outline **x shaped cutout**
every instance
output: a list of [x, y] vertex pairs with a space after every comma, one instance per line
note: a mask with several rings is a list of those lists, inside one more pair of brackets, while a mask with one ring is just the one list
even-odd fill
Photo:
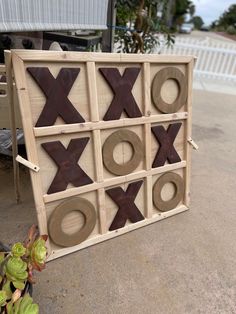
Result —
[[62, 191], [66, 189], [68, 184], [71, 183], [76, 187], [82, 186], [93, 182], [89, 176], [82, 170], [78, 164], [78, 161], [87, 144], [89, 140], [89, 137], [83, 137], [85, 138], [72, 139], [69, 144], [67, 150], [60, 141], [49, 142], [41, 144], [44, 149], [54, 161], [58, 165], [58, 170], [47, 192], [49, 194], [50, 194]]
[[141, 213], [137, 207], [134, 202], [137, 195], [143, 182], [143, 180], [132, 183], [130, 183], [126, 191], [126, 192], [120, 187], [113, 188], [105, 191], [118, 206], [119, 208], [109, 229], [109, 231], [115, 230], [124, 227], [125, 224], [128, 218], [132, 223], [134, 223], [144, 219], [144, 217]]
[[132, 93], [132, 89], [135, 82], [140, 71], [140, 68], [126, 68], [122, 77], [117, 68], [99, 68], [99, 70], [107, 82], [110, 86], [114, 94], [114, 97], [103, 119], [105, 121], [111, 120], [115, 120], [119, 119], [124, 110], [129, 118], [141, 117], [142, 114], [136, 102]]
[[41, 113], [35, 126], [38, 127], [49, 126], [54, 124], [59, 115], [67, 124], [76, 123], [81, 123], [86, 121], [83, 118], [75, 108], [67, 97], [81, 69], [71, 68], [62, 68], [55, 79], [47, 67], [28, 67], [27, 70], [41, 89], [47, 98], [46, 103]]
[[175, 163], [181, 161], [181, 160], [173, 145], [175, 139], [177, 135], [182, 124], [183, 123], [173, 123], [175, 124], [170, 124], [167, 130], [167, 132], [163, 126], [156, 126], [151, 128], [153, 134], [160, 145], [160, 147], [156, 155], [152, 165], [153, 168], [163, 166], [167, 160], [171, 163]]

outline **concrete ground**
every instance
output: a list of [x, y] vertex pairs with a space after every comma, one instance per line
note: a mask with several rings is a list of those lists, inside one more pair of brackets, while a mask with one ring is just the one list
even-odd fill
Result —
[[[132, 232], [56, 260], [47, 264], [47, 269], [37, 276], [37, 283], [34, 288], [34, 299], [39, 303], [42, 314], [114, 314], [144, 313], [157, 314], [236, 314], [236, 195], [235, 191], [236, 165], [236, 144], [235, 140], [236, 128], [236, 96], [202, 90], [195, 90], [193, 112], [193, 138], [199, 146], [199, 151], [193, 151], [192, 165], [191, 210]], [[3, 162], [0, 166], [1, 185], [0, 194], [0, 239], [7, 244], [23, 238], [28, 228], [36, 219], [28, 174], [26, 170], [21, 169], [23, 203], [19, 205], [14, 204], [12, 181], [12, 172], [9, 163]]]
[[187, 38], [185, 37], [194, 38], [198, 40], [203, 40], [207, 38], [209, 39], [213, 39], [222, 42], [226, 42], [230, 44], [235, 43], [235, 41], [231, 39], [226, 37], [219, 33], [211, 32], [210, 31], [208, 32], [195, 30], [190, 33], [192, 34], [176, 34], [177, 37], [182, 37]]

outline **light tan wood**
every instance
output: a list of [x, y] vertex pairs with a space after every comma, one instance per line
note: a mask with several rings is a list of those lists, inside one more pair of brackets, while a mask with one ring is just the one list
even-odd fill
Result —
[[94, 151], [94, 156], [96, 172], [96, 181], [98, 182], [102, 182], [103, 180], [103, 167], [102, 152], [101, 141], [100, 130], [93, 130]]
[[20, 201], [20, 185], [19, 170], [19, 166], [16, 160], [16, 157], [18, 153], [17, 137], [16, 128], [15, 111], [13, 83], [12, 66], [12, 62], [11, 55], [10, 51], [5, 51], [4, 55], [5, 57], [6, 70], [7, 86], [7, 92], [8, 98], [7, 96], [8, 104], [8, 110], [10, 118], [11, 131], [12, 139], [12, 152], [13, 164], [14, 182], [14, 186], [16, 202], [19, 203]]
[[124, 54], [100, 53], [76, 52], [53, 51], [31, 50], [18, 50], [12, 50], [12, 52], [17, 54], [23, 61], [37, 61], [41, 62], [42, 60], [46, 61], [61, 62], [114, 62], [112, 63], [118, 62], [131, 63], [144, 62], [167, 63], [189, 63], [193, 58], [193, 56], [166, 55], [152, 54]]
[[98, 196], [99, 211], [98, 213], [99, 217], [100, 231], [101, 234], [105, 234], [108, 231], [107, 226], [106, 209], [105, 194], [105, 190], [102, 188], [97, 190]]
[[189, 117], [186, 122], [187, 123], [185, 131], [185, 137], [187, 141], [185, 157], [186, 163], [187, 161], [185, 172], [185, 192], [184, 203], [188, 208], [190, 204], [190, 193], [191, 167], [190, 169], [191, 161], [191, 152], [192, 146], [188, 143], [188, 139], [191, 138], [192, 134], [192, 89], [193, 77], [194, 59], [189, 62], [187, 70], [188, 82], [188, 87], [187, 85], [188, 93], [187, 102]]
[[152, 151], [151, 144], [151, 125], [150, 123], [146, 123], [144, 127], [146, 128], [144, 129], [145, 135], [145, 156], [146, 166], [146, 170], [150, 170], [151, 168], [152, 159], [151, 152]]
[[24, 158], [19, 155], [17, 155], [17, 157], [15, 159], [17, 162], [22, 164], [28, 168], [36, 172], [37, 172], [41, 169], [39, 167], [31, 162], [30, 162]]
[[144, 62], [143, 65], [143, 97], [145, 112], [145, 116], [149, 117], [151, 114], [151, 97], [150, 93], [151, 91], [151, 85], [150, 78], [151, 80], [150, 73], [150, 63], [146, 62]]
[[183, 212], [187, 211], [189, 208], [184, 205], [182, 205], [172, 210], [167, 212], [159, 213], [155, 214], [152, 218], [143, 220], [133, 224], [128, 225], [123, 228], [115, 230], [116, 231], [111, 231], [103, 235], [99, 235], [84, 242], [76, 246], [69, 248], [59, 249], [55, 251], [52, 251], [51, 254], [47, 260], [48, 262], [60, 257], [85, 248], [91, 246], [100, 242], [108, 240], [120, 235], [127, 233], [138, 228], [143, 227], [156, 222], [172, 216]]
[[183, 120], [188, 118], [188, 112], [177, 112], [179, 113], [161, 115], [155, 116], [136, 118], [130, 119], [126, 118], [118, 120], [110, 121], [88, 122], [81, 124], [72, 124], [54, 125], [50, 127], [46, 127], [34, 128], [34, 133], [36, 137], [40, 137], [44, 136], [60, 134], [66, 134], [82, 132], [94, 130], [105, 129], [110, 129], [116, 127], [127, 127], [132, 126], [149, 123], [160, 122], [172, 121]]
[[[76, 196], [86, 199], [94, 205], [97, 216], [95, 228], [84, 242], [69, 248], [62, 248], [49, 239], [51, 253], [50, 260], [127, 232], [186, 210], [185, 202], [173, 210], [161, 213], [153, 204], [153, 185], [161, 174], [172, 171], [183, 176], [185, 187], [188, 182], [189, 173], [184, 169], [189, 167], [189, 157], [186, 146], [188, 146], [187, 127], [191, 118], [189, 114], [189, 101], [177, 112], [169, 114], [161, 114], [151, 102], [151, 85], [153, 78], [158, 71], [166, 67], [172, 66], [177, 68], [187, 76], [189, 84], [192, 78], [189, 74], [189, 65], [192, 57], [184, 57], [152, 55], [128, 55], [95, 53], [24, 51], [13, 51], [13, 62], [16, 75], [16, 80], [24, 126], [28, 156], [29, 161], [41, 167], [39, 173], [31, 173], [35, 201], [39, 224], [41, 233], [47, 232], [47, 224], [53, 212], [62, 202]], [[52, 75], [56, 78], [61, 68], [66, 67], [80, 68], [80, 72], [68, 95], [69, 100], [85, 119], [85, 123], [71, 124], [66, 124], [59, 116], [54, 125], [46, 127], [34, 127], [37, 120], [46, 102], [46, 98], [40, 89], [27, 72], [26, 67], [44, 66], [48, 68]], [[59, 168], [43, 149], [40, 144], [59, 140], [66, 149], [72, 139], [89, 138], [88, 142], [78, 161], [78, 165], [84, 170], [94, 183], [76, 187], [70, 181], [65, 190], [51, 194], [46, 193]], [[135, 133], [140, 139], [143, 144], [143, 152], [145, 156], [134, 171], [126, 175], [116, 176], [108, 172], [104, 165], [102, 157], [102, 148], [106, 140], [112, 133], [125, 128]], [[139, 118], [128, 118], [123, 111], [119, 120], [103, 121], [104, 116], [114, 96], [113, 92], [99, 71], [100, 67], [116, 67], [122, 76], [127, 67], [139, 67], [141, 70], [132, 88], [132, 94], [143, 115]], [[127, 219], [124, 228], [109, 232], [108, 230], [117, 212], [118, 207], [105, 191], [114, 187], [121, 187], [125, 192], [130, 183], [139, 180], [144, 180], [136, 198], [135, 203], [146, 220], [133, 224]], [[174, 120], [182, 123], [181, 128], [174, 142], [174, 146], [182, 161], [170, 165], [167, 160], [163, 167], [152, 168], [152, 163], [160, 146], [151, 131], [151, 127], [161, 125], [166, 129]], [[127, 142], [114, 145], [113, 156], [117, 164], [123, 164], [128, 162], [132, 156], [130, 148]], [[65, 220], [62, 228], [65, 233], [71, 234], [81, 222], [75, 213], [71, 213]], [[165, 95], [169, 95], [172, 100], [175, 96], [175, 91], [172, 84], [167, 83], [163, 88]], [[189, 94], [190, 84], [187, 89]]]
[[153, 186], [152, 177], [153, 176], [149, 175], [146, 178], [146, 180], [145, 184], [146, 184], [145, 194], [147, 202], [146, 205], [146, 218], [152, 218], [153, 214], [153, 203], [152, 186]]
[[95, 183], [77, 188], [76, 187], [60, 192], [52, 194], [45, 194], [43, 197], [45, 203], [51, 202], [57, 200], [78, 195], [98, 189], [107, 187], [121, 184], [127, 182], [144, 178], [149, 175], [150, 176], [165, 172], [174, 170], [187, 167], [186, 166], [186, 161], [181, 161], [181, 162], [173, 164], [168, 164], [162, 167], [154, 168], [148, 171], [143, 170], [138, 172], [133, 173], [123, 176], [115, 177], [107, 179], [106, 178], [103, 182], [97, 183], [95, 181]]
[[192, 145], [193, 149], [198, 150], [199, 148], [199, 147], [191, 137], [188, 138], [188, 143]]
[[[27, 84], [26, 81], [24, 65], [22, 60], [15, 54], [12, 55], [13, 61], [18, 66], [14, 68], [14, 73], [17, 84], [18, 95], [21, 106], [20, 107], [22, 120], [24, 131], [25, 138], [27, 139], [28, 145], [26, 145], [27, 153], [28, 160], [34, 164], [39, 165], [35, 140], [32, 125], [32, 121], [29, 96], [26, 89]], [[43, 194], [41, 185], [40, 172], [35, 172], [31, 171], [30, 174], [33, 187], [34, 200], [35, 202], [38, 220], [40, 233], [43, 234], [48, 234], [47, 223], [47, 219], [46, 215], [45, 206], [42, 196]], [[50, 253], [50, 244], [48, 241], [48, 248]]]
[[89, 98], [89, 103], [90, 111], [91, 121], [95, 122], [99, 121], [98, 103], [97, 94], [96, 78], [95, 67], [95, 63], [93, 62], [88, 62], [86, 63], [87, 67], [87, 78], [88, 82]]

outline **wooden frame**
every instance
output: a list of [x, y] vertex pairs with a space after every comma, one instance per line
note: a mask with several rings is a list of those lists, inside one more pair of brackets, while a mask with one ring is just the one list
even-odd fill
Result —
[[[90, 200], [96, 208], [98, 217], [96, 227], [86, 241], [72, 247], [62, 248], [57, 246], [49, 240], [48, 245], [50, 254], [48, 260], [56, 258], [111, 238], [187, 210], [189, 206], [190, 194], [190, 164], [191, 160], [190, 147], [188, 140], [191, 136], [192, 76], [194, 59], [190, 56], [137, 55], [96, 53], [64, 52], [13, 50], [12, 54], [13, 66], [17, 88], [26, 144], [28, 160], [41, 168], [38, 173], [31, 171], [31, 177], [40, 233], [43, 234], [48, 233], [48, 220], [51, 214], [61, 201], [78, 195]], [[45, 103], [45, 96], [26, 71], [27, 66], [48, 67], [55, 78], [61, 67], [80, 67], [80, 74], [68, 97], [74, 105], [85, 117], [85, 123], [66, 124], [60, 119], [52, 126], [35, 127], [35, 123]], [[47, 189], [55, 174], [56, 168], [49, 156], [42, 150], [41, 143], [59, 140], [66, 147], [71, 139], [86, 136], [91, 139], [86, 148], [79, 162], [93, 180], [92, 184], [77, 187], [69, 185], [66, 190], [51, 194], [47, 194]], [[113, 94], [97, 69], [102, 66], [117, 67], [121, 73], [125, 67], [140, 67], [140, 72], [132, 91], [135, 98], [142, 111], [142, 117], [128, 118], [123, 114], [119, 120], [102, 121], [102, 116], [112, 100]], [[124, 127], [134, 131], [141, 139], [144, 146], [145, 158], [135, 171], [123, 176], [112, 175], [104, 167], [102, 157], [102, 147], [105, 140], [111, 133]], [[187, 101], [176, 113], [162, 114], [153, 104], [151, 100], [151, 83], [156, 72], [168, 66], [177, 68], [187, 77]], [[123, 228], [112, 231], [108, 231], [109, 226], [117, 210], [117, 206], [108, 197], [105, 191], [109, 187], [121, 186], [125, 190], [130, 183], [141, 178], [144, 182], [136, 202], [146, 219], [133, 223], [127, 222]], [[154, 208], [152, 196], [153, 185], [160, 175], [168, 171], [174, 171], [184, 179], [185, 190], [183, 201], [175, 208], [167, 212], [161, 212]], [[182, 161], [155, 168], [152, 168], [152, 161], [159, 147], [151, 131], [151, 127], [161, 124], [167, 129], [168, 125], [176, 120], [182, 123], [181, 132], [177, 135], [175, 145]], [[173, 98], [176, 94], [174, 82], [168, 82], [167, 87], [163, 85], [163, 96]], [[79, 218], [72, 215], [64, 224], [65, 230], [70, 232], [75, 226], [74, 221]], [[122, 158], [128, 158], [129, 153], [126, 147], [122, 143]], [[114, 155], [119, 158], [120, 154], [114, 151]]]

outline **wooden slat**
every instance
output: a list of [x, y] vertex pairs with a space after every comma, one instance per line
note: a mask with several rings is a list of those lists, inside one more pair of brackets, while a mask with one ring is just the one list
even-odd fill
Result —
[[146, 183], [145, 181], [146, 187], [145, 191], [146, 203], [146, 218], [152, 218], [153, 214], [153, 199], [152, 194], [153, 190], [152, 185], [153, 185], [152, 180], [152, 176], [148, 175], [146, 178]]
[[93, 62], [87, 62], [87, 79], [89, 95], [89, 103], [91, 120], [92, 122], [96, 122], [99, 121], [98, 102], [97, 95], [96, 76], [95, 67], [95, 63]]
[[108, 230], [107, 229], [107, 225], [106, 210], [105, 195], [105, 191], [102, 187], [100, 190], [99, 188], [97, 192], [98, 194], [98, 208], [99, 208], [98, 212], [99, 218], [100, 232], [101, 234], [105, 234]]
[[91, 184], [84, 186], [71, 188], [64, 191], [52, 194], [47, 194], [43, 196], [45, 204], [46, 203], [51, 202], [57, 200], [66, 198], [81, 194], [102, 188], [108, 187], [110, 186], [117, 185], [134, 180], [138, 180], [139, 179], [144, 178], [149, 175], [149, 176], [154, 175], [168, 171], [170, 171], [186, 167], [186, 161], [181, 161], [181, 162], [173, 164], [169, 164], [162, 167], [154, 168], [148, 171], [144, 170], [126, 175], [124, 176], [116, 177], [110, 178], [112, 179], [107, 179], [102, 182], [100, 182]]
[[46, 61], [53, 61], [54, 63], [61, 62], [112, 62], [137, 63], [141, 62], [170, 63], [178, 64], [183, 63], [187, 63], [192, 60], [192, 56], [180, 56], [170, 55], [148, 54], [122, 54], [98, 53], [76, 52], [53, 51], [29, 50], [12, 50], [12, 52], [17, 54], [23, 61], [35, 61], [39, 62]]
[[[17, 66], [14, 70], [15, 78], [17, 82], [19, 100], [22, 105], [20, 107], [22, 120], [24, 131], [25, 138], [27, 139], [27, 143], [26, 147], [28, 160], [37, 165], [39, 164], [37, 149], [34, 137], [34, 134], [32, 126], [32, 115], [30, 107], [30, 102], [29, 95], [25, 87], [27, 86], [23, 61], [15, 54], [12, 54], [13, 61]], [[42, 196], [43, 195], [40, 174], [40, 172], [36, 172], [30, 171], [31, 179], [33, 187], [34, 200], [35, 202], [38, 220], [40, 233], [43, 234], [48, 234], [47, 224], [47, 220], [45, 206]], [[50, 244], [48, 243], [49, 253], [50, 251]]]
[[132, 126], [149, 123], [164, 122], [182, 120], [187, 119], [189, 113], [185, 112], [179, 112], [177, 113], [161, 115], [154, 115], [149, 117], [133, 118], [132, 119], [126, 118], [118, 120], [110, 121], [88, 122], [77, 124], [71, 124], [55, 125], [48, 127], [34, 128], [35, 137], [39, 137], [60, 134], [66, 134], [82, 132], [94, 130], [115, 128], [116, 127], [127, 127]]
[[148, 117], [151, 115], [151, 94], [150, 70], [150, 64], [151, 63], [145, 62], [143, 64], [143, 100], [145, 111], [145, 116]]
[[[186, 130], [185, 135], [186, 140], [192, 136], [192, 93], [193, 73], [194, 61], [192, 60], [188, 65], [187, 71], [188, 81], [188, 97], [187, 101], [188, 111], [189, 116], [187, 120]], [[191, 154], [192, 146], [187, 142], [188, 143], [186, 146], [185, 158], [187, 165], [185, 169], [185, 192], [184, 203], [188, 208], [190, 204], [190, 187], [191, 171], [190, 167], [191, 163]]]
[[96, 172], [96, 178], [97, 182], [102, 182], [104, 178], [103, 177], [103, 169], [102, 152], [101, 141], [100, 130], [93, 130], [94, 151], [94, 156]]
[[152, 218], [143, 220], [139, 222], [123, 227], [125, 228], [118, 229], [114, 231], [109, 232], [103, 235], [99, 235], [90, 239], [89, 239], [78, 245], [71, 247], [67, 248], [59, 249], [55, 251], [52, 251], [47, 261], [49, 262], [50, 261], [60, 257], [93, 245], [103, 241], [111, 239], [115, 237], [126, 233], [141, 227], [143, 227], [156, 222], [177, 214], [181, 213], [188, 210], [187, 206], [182, 205], [180, 206], [167, 212], [159, 213], [154, 215]]

